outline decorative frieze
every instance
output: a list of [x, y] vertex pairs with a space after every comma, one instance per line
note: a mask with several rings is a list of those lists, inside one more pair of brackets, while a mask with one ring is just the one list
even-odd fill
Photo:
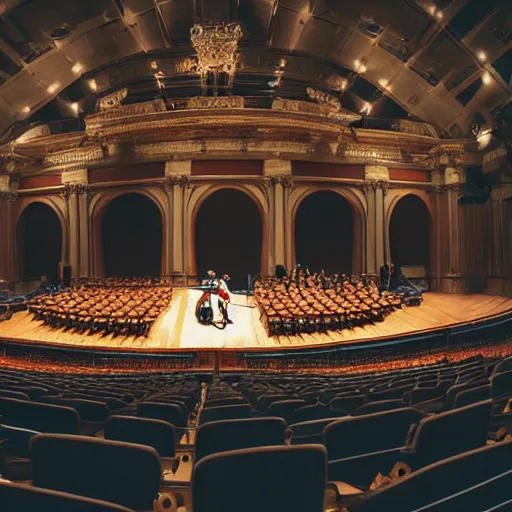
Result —
[[104, 96], [98, 99], [96, 106], [98, 110], [102, 111], [112, 109], [118, 107], [121, 103], [127, 96], [127, 88], [122, 89], [114, 92], [110, 94]]
[[340, 144], [338, 148], [338, 156], [341, 156], [347, 159], [354, 160], [364, 163], [365, 162], [379, 162], [384, 161], [395, 162], [399, 162], [403, 159], [399, 148], [393, 148], [377, 146], [373, 146], [365, 144], [353, 144], [349, 143], [347, 144]]
[[94, 147], [82, 148], [76, 148], [48, 155], [43, 162], [43, 166], [65, 165], [68, 166], [79, 167], [90, 166], [89, 164], [98, 162], [103, 159], [103, 150], [101, 146], [92, 146]]
[[188, 153], [201, 153], [201, 142], [196, 140], [187, 140], [189, 141], [165, 142], [152, 143], [135, 145], [133, 151], [136, 156], [149, 156], [172, 155]]
[[198, 97], [193, 97], [188, 100], [186, 107], [188, 109], [212, 109], [214, 108], [218, 109], [223, 108], [244, 108], [244, 98], [241, 96], [202, 96]]

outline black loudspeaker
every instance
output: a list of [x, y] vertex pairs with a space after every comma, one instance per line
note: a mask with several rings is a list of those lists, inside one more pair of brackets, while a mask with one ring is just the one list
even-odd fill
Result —
[[61, 286], [65, 288], [69, 288], [71, 286], [72, 270], [71, 265], [65, 264], [61, 262], [59, 266], [59, 270], [60, 282]]

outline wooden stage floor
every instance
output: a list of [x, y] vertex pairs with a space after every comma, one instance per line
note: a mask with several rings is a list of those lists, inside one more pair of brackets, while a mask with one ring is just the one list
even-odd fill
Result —
[[314, 345], [325, 343], [362, 341], [385, 337], [390, 338], [405, 334], [473, 321], [512, 310], [512, 298], [483, 295], [461, 295], [426, 293], [422, 305], [392, 312], [383, 322], [324, 334], [304, 334], [296, 336], [282, 336], [268, 337], [259, 319], [259, 312], [252, 304], [252, 299], [244, 296], [233, 295], [230, 315], [234, 323], [222, 331], [212, 326], [202, 326], [195, 319], [195, 306], [201, 291], [176, 288], [169, 308], [154, 325], [148, 337], [88, 335], [51, 328], [36, 320], [27, 312], [15, 313], [11, 319], [0, 323], [0, 339], [51, 343], [88, 348], [104, 348], [148, 350], [187, 349], [208, 348], [206, 349], [288, 347]]

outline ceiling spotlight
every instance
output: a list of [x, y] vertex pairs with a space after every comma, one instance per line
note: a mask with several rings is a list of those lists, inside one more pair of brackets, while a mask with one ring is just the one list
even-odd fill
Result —
[[31, 109], [29, 106], [26, 106], [22, 107], [21, 111], [23, 114], [27, 114], [30, 113]]
[[482, 76], [482, 81], [484, 85], [489, 85], [491, 82], [491, 76], [486, 70]]
[[158, 68], [158, 63], [156, 61], [152, 61], [151, 63], [151, 67], [153, 70], [157, 70]]
[[82, 65], [78, 63], [75, 63], [72, 67], [71, 69], [74, 74], [77, 75], [81, 74], [82, 70]]
[[70, 106], [71, 110], [75, 113], [76, 116], [78, 114], [80, 110], [80, 106], [78, 102], [74, 102], [70, 104]]
[[432, 5], [427, 8], [429, 9], [427, 9], [429, 13], [433, 16], [436, 14], [436, 6], [432, 4]]
[[386, 89], [388, 87], [389, 83], [390, 82], [386, 79], [383, 78], [378, 80], [379, 85], [384, 89]]
[[443, 15], [442, 11], [438, 11], [435, 16], [439, 20], [443, 19], [444, 15]]
[[484, 51], [480, 51], [478, 52], [477, 53], [477, 59], [481, 62], [485, 62], [487, 60], [487, 56], [485, 52]]
[[96, 92], [98, 90], [98, 86], [96, 81], [93, 79], [92, 79], [88, 81], [88, 86], [92, 92]]
[[354, 71], [355, 69], [356, 73], [363, 74], [367, 71], [367, 67], [366, 66], [365, 61], [364, 61], [357, 59], [354, 62]]
[[340, 83], [340, 87], [342, 91], [346, 90], [348, 86], [348, 80], [344, 78], [345, 79], [342, 79]]
[[52, 94], [57, 91], [60, 85], [60, 83], [59, 82], [55, 82], [48, 86], [47, 91], [50, 94]]

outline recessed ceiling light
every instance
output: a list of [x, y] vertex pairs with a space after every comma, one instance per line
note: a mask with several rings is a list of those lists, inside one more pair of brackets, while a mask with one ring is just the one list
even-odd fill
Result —
[[55, 82], [48, 86], [47, 91], [50, 94], [54, 94], [52, 93], [56, 92], [60, 85], [60, 83], [59, 82]]
[[26, 114], [30, 113], [31, 109], [29, 106], [24, 106], [23, 108], [22, 106], [21, 112], [25, 114]]
[[93, 79], [92, 79], [88, 81], [88, 85], [90, 89], [92, 92], [96, 92], [98, 89], [97, 82]]
[[384, 78], [380, 78], [378, 82], [381, 87], [385, 89], [388, 87], [389, 83], [390, 82], [386, 79]]
[[477, 57], [479, 61], [483, 62], [487, 60], [487, 56], [485, 52], [484, 51], [480, 51], [478, 52], [477, 53]]
[[70, 107], [75, 114], [78, 114], [80, 109], [80, 106], [78, 102], [74, 102], [70, 104]]
[[151, 67], [153, 70], [157, 70], [158, 68], [158, 63], [156, 61], [152, 61], [151, 63]]
[[486, 70], [482, 76], [482, 80], [483, 84], [488, 85], [491, 83], [491, 76]]
[[440, 20], [443, 19], [444, 16], [442, 12], [440, 11], [438, 11], [435, 16], [436, 16], [436, 18]]
[[344, 78], [344, 79], [341, 80], [340, 85], [341, 90], [345, 90], [347, 88], [348, 84], [348, 80]]
[[82, 71], [82, 65], [78, 63], [75, 63], [72, 67], [71, 69], [72, 71], [75, 75], [79, 75]]

